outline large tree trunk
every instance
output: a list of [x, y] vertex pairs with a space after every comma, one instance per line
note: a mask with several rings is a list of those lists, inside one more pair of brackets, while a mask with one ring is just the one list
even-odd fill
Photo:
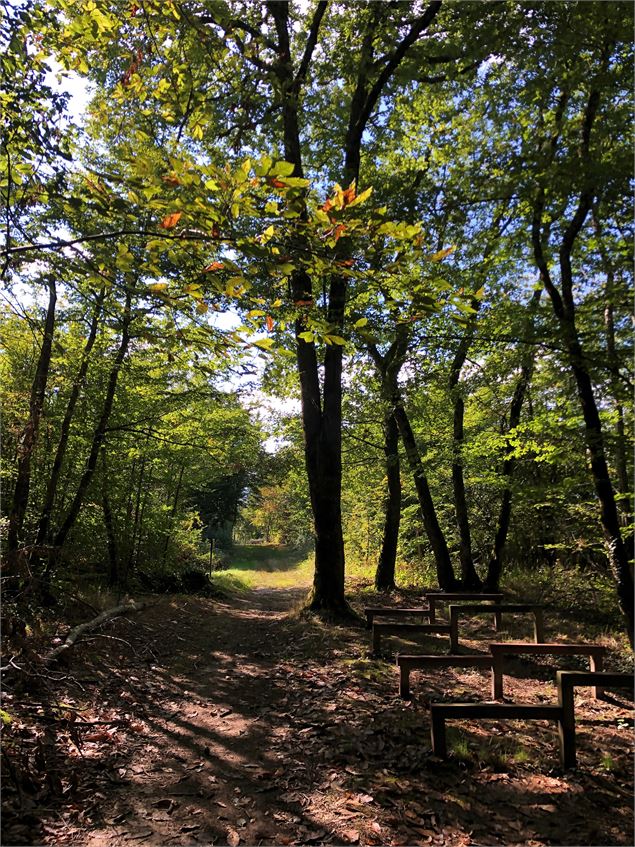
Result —
[[[314, 519], [316, 556], [314, 584], [309, 608], [327, 610], [348, 615], [352, 614], [344, 595], [344, 550], [341, 514], [341, 400], [342, 348], [338, 345], [329, 346], [325, 352], [323, 388], [321, 392], [316, 347], [299, 336], [308, 328], [301, 314], [296, 321], [297, 361], [300, 378], [307, 473]], [[387, 85], [406, 54], [434, 19], [442, 5], [438, 0], [433, 0], [387, 57], [374, 63], [373, 46], [376, 25], [383, 14], [382, 4], [375, 4], [373, 14], [362, 40], [355, 88], [351, 98], [344, 149], [343, 179], [346, 186], [358, 180], [362, 139], [369, 119]], [[289, 2], [267, 2], [267, 9], [274, 21], [277, 39], [277, 57], [273, 68], [281, 98], [285, 159], [294, 165], [293, 177], [303, 176], [298, 106], [301, 89], [305, 82], [327, 2], [319, 2], [315, 9], [302, 59], [294, 72], [289, 33]], [[336, 332], [343, 327], [347, 285], [345, 277], [333, 273], [329, 285], [327, 319]], [[295, 303], [311, 301], [313, 294], [312, 280], [303, 271], [297, 270], [292, 276], [292, 290]], [[377, 74], [373, 83], [370, 77], [371, 73]], [[307, 216], [304, 208], [300, 218]]]
[[44, 327], [44, 334], [30, 396], [29, 419], [19, 441], [17, 460], [17, 472], [12, 507], [9, 517], [7, 536], [7, 553], [10, 566], [15, 558], [21, 540], [21, 534], [28, 505], [31, 480], [31, 463], [38, 435], [50, 365], [54, 332], [57, 294], [55, 281], [50, 277], [48, 284], [49, 297]]
[[72, 386], [61, 427], [60, 436], [53, 463], [39, 521], [36, 545], [42, 545], [48, 542], [51, 517], [56, 497], [58, 484], [69, 438], [70, 429], [76, 405], [82, 389], [85, 383], [90, 359], [90, 355], [96, 339], [103, 301], [105, 296], [105, 288], [102, 288], [98, 296], [88, 335], [85, 343], [79, 368]]
[[[509, 445], [503, 462], [502, 473], [506, 481], [503, 492], [493, 545], [488, 566], [488, 571], [485, 586], [489, 591], [498, 591], [503, 564], [503, 555], [511, 518], [512, 500], [511, 480], [516, 463]], [[540, 302], [542, 290], [538, 289], [533, 293], [529, 306], [529, 313], [524, 332], [525, 349], [521, 361], [521, 371], [515, 388], [510, 407], [508, 433], [513, 432], [520, 423], [522, 409], [525, 397], [533, 376], [535, 358], [533, 345], [535, 316]]]
[[100, 450], [104, 440], [113, 405], [120, 369], [127, 353], [130, 340], [130, 327], [132, 320], [132, 288], [128, 287], [126, 291], [125, 301], [120, 342], [110, 372], [102, 412], [93, 434], [91, 449], [87, 460], [86, 467], [79, 482], [78, 487], [65, 519], [60, 528], [54, 537], [53, 544], [58, 552], [63, 546], [69, 533], [76, 522], [88, 488], [94, 475]]
[[381, 549], [375, 576], [375, 586], [377, 590], [392, 590], [395, 586], [395, 571], [401, 512], [401, 491], [400, 464], [398, 448], [399, 440], [399, 429], [391, 407], [385, 415], [384, 426], [384, 451], [386, 459], [387, 492], [385, 506], [385, 516]]

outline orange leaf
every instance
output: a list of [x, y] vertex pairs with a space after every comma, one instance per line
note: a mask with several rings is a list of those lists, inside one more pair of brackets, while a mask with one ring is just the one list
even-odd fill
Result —
[[336, 241], [340, 238], [346, 229], [346, 226], [343, 224], [339, 224], [334, 228], [332, 233]]
[[328, 212], [333, 206], [333, 202], [329, 199], [328, 198], [321, 208], [322, 208], [323, 211]]
[[175, 227], [182, 216], [182, 212], [176, 212], [166, 216], [160, 223], [160, 228], [167, 229], [171, 229]]
[[286, 187], [285, 183], [275, 178], [271, 178], [270, 177], [269, 182], [273, 187], [278, 188], [284, 188]]
[[267, 329], [270, 333], [273, 329], [275, 324], [273, 319], [271, 316], [267, 315], [266, 319], [266, 323]]
[[345, 259], [347, 260], [343, 260], [336, 262], [337, 265], [343, 267], [349, 268], [353, 266], [354, 264], [354, 260], [352, 259]]
[[220, 270], [224, 268], [223, 262], [216, 261], [207, 266], [203, 270], [203, 272], [212, 272]]
[[295, 306], [311, 306], [313, 303], [312, 299], [302, 299], [300, 300], [295, 300], [294, 303]]
[[355, 199], [356, 193], [355, 185], [353, 183], [348, 189], [344, 190], [342, 195], [343, 199], [343, 204], [346, 205], [351, 202]]
[[172, 173], [161, 176], [163, 181], [170, 186], [173, 187], [180, 185], [181, 181], [177, 175]]

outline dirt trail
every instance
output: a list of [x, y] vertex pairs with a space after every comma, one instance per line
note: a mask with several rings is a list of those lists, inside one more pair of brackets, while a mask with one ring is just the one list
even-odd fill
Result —
[[[307, 592], [305, 587], [289, 589], [259, 588], [226, 602], [179, 596], [164, 598], [137, 615], [112, 621], [101, 635], [78, 646], [58, 696], [82, 711], [84, 723], [59, 723], [56, 742], [66, 758], [57, 760], [63, 796], [27, 803], [18, 820], [8, 819], [4, 844], [80, 844], [92, 847], [127, 845], [264, 844], [477, 845], [632, 844], [629, 738], [617, 730], [628, 714], [623, 704], [589, 704], [585, 716], [595, 724], [590, 731], [613, 751], [613, 773], [598, 769], [598, 751], [580, 746], [584, 773], [558, 774], [554, 727], [537, 722], [524, 733], [531, 759], [514, 761], [512, 752], [504, 766], [435, 760], [429, 749], [427, 707], [428, 698], [481, 699], [487, 684], [481, 672], [446, 672], [421, 681], [412, 703], [398, 699], [394, 665], [367, 660], [368, 633], [361, 629], [330, 627], [287, 614]], [[547, 682], [525, 681], [533, 693], [521, 692], [515, 678], [509, 688], [517, 699], [544, 699]], [[496, 738], [491, 728], [476, 727], [474, 733]]]

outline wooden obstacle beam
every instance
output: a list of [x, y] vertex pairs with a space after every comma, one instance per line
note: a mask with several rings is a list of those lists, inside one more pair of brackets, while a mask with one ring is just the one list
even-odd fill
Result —
[[441, 603], [475, 602], [477, 601], [499, 603], [503, 600], [503, 593], [497, 593], [457, 592], [448, 592], [432, 590], [422, 592], [422, 596], [428, 601], [431, 613], [429, 621], [434, 622], [436, 619], [436, 614], [437, 606]]
[[450, 634], [451, 629], [450, 624], [424, 623], [415, 623], [407, 622], [397, 623], [374, 621], [372, 627], [372, 647], [373, 655], [378, 656], [380, 652], [381, 639], [382, 635], [387, 636], [393, 635], [406, 637], [413, 634], [424, 633]]
[[475, 667], [492, 668], [492, 656], [483, 654], [471, 655], [453, 655], [449, 656], [429, 655], [418, 655], [398, 654], [396, 662], [400, 672], [399, 693], [402, 698], [408, 699], [410, 695], [409, 679], [411, 670], [429, 667]]
[[442, 758], [447, 758], [446, 731], [446, 720], [453, 719], [466, 719], [470, 720], [483, 719], [494, 720], [498, 719], [507, 720], [511, 719], [534, 720], [540, 719], [556, 721], [560, 727], [562, 720], [562, 708], [558, 705], [542, 705], [485, 703], [432, 703], [431, 708], [431, 737], [433, 753]]
[[366, 618], [366, 628], [371, 629], [375, 617], [399, 617], [397, 618], [418, 616], [418, 617], [430, 619], [432, 614], [431, 609], [426, 607], [414, 607], [410, 608], [400, 607], [366, 607], [364, 611]]
[[557, 671], [556, 678], [559, 705], [562, 710], [562, 718], [560, 726], [560, 760], [563, 768], [575, 768], [577, 762], [575, 728], [574, 692], [575, 687], [626, 688], [633, 694], [634, 679], [632, 674], [627, 673], [588, 671]]
[[[603, 668], [603, 661], [607, 648], [601, 645], [586, 643], [545, 643], [517, 642], [496, 642], [489, 645], [492, 656], [492, 699], [499, 700], [503, 698], [504, 656], [509, 655], [565, 655], [588, 656], [591, 670], [601, 672]], [[601, 693], [601, 689], [593, 686], [593, 696], [597, 699]]]
[[543, 606], [535, 604], [478, 604], [450, 605], [450, 631], [451, 651], [455, 653], [458, 649], [458, 629], [459, 619], [461, 615], [473, 616], [494, 613], [496, 627], [499, 628], [502, 613], [531, 613], [534, 617], [534, 636], [536, 642], [545, 642], [544, 631]]
[[627, 673], [558, 671], [556, 675], [556, 682], [558, 690], [558, 705], [550, 705], [483, 703], [431, 703], [431, 737], [433, 753], [442, 758], [447, 757], [446, 732], [446, 721], [451, 719], [526, 720], [555, 720], [558, 726], [560, 763], [563, 769], [574, 768], [576, 763], [575, 715], [574, 706], [574, 689], [580, 686], [610, 688], [627, 688], [633, 692], [633, 676]]

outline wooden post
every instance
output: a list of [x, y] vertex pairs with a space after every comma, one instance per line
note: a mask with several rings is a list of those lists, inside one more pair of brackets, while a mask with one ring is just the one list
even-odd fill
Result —
[[563, 769], [574, 768], [576, 764], [576, 748], [574, 702], [574, 688], [561, 674], [559, 670], [556, 675], [558, 691], [558, 701], [562, 712], [559, 724], [560, 759]]
[[429, 619], [430, 623], [434, 623], [436, 620], [436, 602], [434, 596], [428, 596], [427, 598], [429, 603], [430, 615]]
[[492, 698], [495, 700], [503, 700], [503, 676], [504, 656], [501, 652], [495, 651], [492, 656], [491, 683], [492, 681]]
[[544, 617], [542, 608], [534, 608], [534, 627], [535, 643], [545, 643]]
[[447, 758], [447, 750], [445, 728], [445, 717], [434, 709], [431, 709], [431, 736], [432, 750], [433, 754], [441, 758]]
[[458, 620], [460, 607], [456, 606], [450, 605], [450, 652], [454, 653], [458, 652], [459, 643], [458, 642]]
[[[591, 672], [603, 672], [603, 654], [601, 653], [589, 654], [589, 667]], [[600, 699], [604, 693], [604, 688], [600, 686], [593, 686], [591, 690], [593, 699]]]
[[372, 632], [372, 651], [374, 656], [379, 656], [380, 654], [381, 631], [373, 621]]
[[410, 673], [410, 668], [405, 664], [400, 666], [400, 673], [399, 692], [400, 696], [404, 699], [409, 699], [410, 697], [409, 679]]

